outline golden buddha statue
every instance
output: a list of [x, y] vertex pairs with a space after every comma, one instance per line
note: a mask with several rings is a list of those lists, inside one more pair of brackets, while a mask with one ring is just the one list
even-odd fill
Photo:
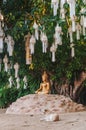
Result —
[[48, 75], [45, 70], [42, 76], [42, 83], [40, 84], [40, 88], [36, 91], [34, 92], [37, 94], [49, 94], [50, 92], [50, 82], [48, 76]]

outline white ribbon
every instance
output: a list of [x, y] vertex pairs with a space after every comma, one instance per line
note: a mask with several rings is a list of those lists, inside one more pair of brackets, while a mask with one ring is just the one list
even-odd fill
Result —
[[8, 66], [7, 63], [4, 63], [4, 69], [7, 73], [8, 70]]
[[76, 39], [79, 40], [80, 40], [81, 27], [79, 23], [76, 25]]
[[14, 66], [15, 72], [15, 78], [17, 78], [18, 77], [19, 65], [17, 62]]
[[55, 62], [56, 61], [55, 56], [55, 52], [52, 52], [52, 62]]
[[71, 56], [74, 57], [75, 55], [75, 50], [73, 46], [71, 49]]
[[83, 25], [86, 29], [86, 16], [84, 16], [84, 25]]
[[35, 30], [35, 37], [38, 41], [39, 37], [38, 26], [36, 22], [35, 21], [33, 27]]
[[71, 57], [74, 57], [75, 55], [75, 50], [73, 42], [70, 46], [71, 48]]
[[3, 60], [4, 64], [4, 71], [7, 72], [8, 70], [8, 58], [6, 54]]
[[76, 30], [75, 18], [73, 16], [72, 21], [72, 31], [75, 32]]
[[56, 61], [55, 56], [56, 49], [57, 49], [55, 44], [53, 43], [50, 49], [50, 50], [52, 53], [52, 62], [55, 62]]
[[11, 88], [13, 84], [13, 79], [11, 75], [9, 79], [9, 84], [10, 88]]
[[17, 89], [21, 88], [20, 87], [20, 78], [18, 76], [16, 80], [17, 85]]
[[76, 1], [74, 0], [67, 0], [69, 4], [70, 8], [70, 17], [72, 20], [73, 16], [75, 16], [75, 7]]
[[61, 8], [63, 8], [64, 3], [65, 5], [66, 0], [61, 0]]
[[30, 46], [31, 54], [34, 54], [34, 48], [36, 41], [35, 37], [32, 35], [30, 39]]
[[46, 33], [45, 35], [42, 31], [41, 33], [41, 37], [42, 45], [42, 49], [43, 53], [46, 53], [47, 51], [48, 43], [48, 39], [46, 35]]
[[57, 11], [59, 2], [59, 0], [51, 0], [51, 8], [53, 8], [53, 15], [56, 16], [57, 15]]
[[9, 56], [12, 56], [13, 55], [14, 45], [15, 44], [13, 38], [9, 35], [5, 38], [5, 42], [7, 43], [7, 50], [9, 54]]

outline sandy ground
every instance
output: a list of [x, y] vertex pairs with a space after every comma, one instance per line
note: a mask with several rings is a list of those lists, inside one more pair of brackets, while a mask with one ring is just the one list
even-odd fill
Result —
[[86, 112], [79, 112], [73, 113], [59, 114], [60, 118], [60, 121], [55, 122], [51, 122], [41, 121], [40, 118], [44, 116], [42, 115], [36, 115], [32, 116], [23, 114], [25, 115], [19, 115], [5, 114], [5, 111], [7, 110], [2, 109], [4, 110], [0, 109], [0, 130], [86, 130]]

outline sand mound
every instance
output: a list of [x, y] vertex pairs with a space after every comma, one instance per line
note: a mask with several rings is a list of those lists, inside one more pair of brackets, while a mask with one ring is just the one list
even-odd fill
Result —
[[52, 94], [46, 95], [48, 94], [42, 95], [33, 94], [31, 95], [32, 94], [25, 96], [18, 99], [17, 100], [16, 102], [12, 103], [8, 109], [7, 108], [6, 114], [28, 114], [30, 115], [43, 114], [57, 113], [58, 114], [62, 113], [75, 112], [84, 111], [86, 110], [86, 106], [85, 108], [82, 104], [78, 104], [72, 101], [71, 99], [61, 95], [50, 95]]

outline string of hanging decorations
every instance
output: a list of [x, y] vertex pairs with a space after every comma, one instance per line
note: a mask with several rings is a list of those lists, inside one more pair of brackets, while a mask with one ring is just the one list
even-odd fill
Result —
[[[71, 22], [71, 24], [69, 24], [67, 35], [67, 39], [68, 37], [70, 40], [71, 57], [74, 57], [75, 55], [75, 46], [73, 37], [73, 33], [77, 34], [76, 35], [76, 39], [79, 40], [82, 33], [84, 37], [86, 34], [86, 8], [84, 7], [82, 7], [80, 12], [80, 16], [76, 16], [76, 4], [77, 0], [51, 0], [51, 8], [53, 12], [53, 16], [57, 16], [58, 10], [59, 8], [60, 10], [60, 19], [65, 20], [66, 18], [66, 11], [64, 7], [65, 2], [66, 3], [69, 5], [69, 15]], [[43, 53], [47, 53], [48, 43], [48, 38], [45, 32], [45, 27], [43, 27], [43, 29], [40, 33], [39, 26], [42, 26], [37, 23], [36, 19], [33, 24], [34, 34], [30, 35], [32, 34], [29, 33], [24, 37], [25, 41], [26, 61], [26, 64], [29, 65], [32, 63], [32, 56], [35, 52], [35, 46], [37, 41], [40, 40], [42, 44], [42, 51]], [[15, 43], [12, 37], [13, 36], [7, 35], [5, 38], [5, 34], [3, 29], [4, 25], [4, 18], [0, 10], [0, 53], [3, 53], [4, 43], [4, 42], [7, 43], [7, 51], [9, 55], [9, 56], [13, 56], [14, 47]], [[55, 31], [55, 33], [53, 35], [53, 42], [50, 48], [50, 51], [52, 55], [52, 62], [55, 62], [56, 60], [55, 55], [58, 48], [58, 46], [62, 45], [62, 34], [63, 36], [62, 28], [59, 24], [58, 22], [54, 29]], [[5, 71], [7, 71], [9, 67], [7, 65], [9, 60], [6, 54], [4, 58], [5, 59], [0, 59], [0, 72], [1, 70], [1, 65], [3, 61], [5, 67]], [[18, 72], [19, 66], [16, 67], [17, 63], [14, 67], [15, 71], [15, 77], [19, 76], [18, 75]], [[86, 0], [82, 0], [84, 4], [86, 4]], [[7, 2], [5, 1], [7, 0], [3, 0], [3, 3]], [[79, 17], [80, 21], [78, 20], [77, 22], [78, 17]], [[43, 0], [41, 1], [44, 2]], [[60, 9], [59, 7], [60, 5]]]
[[[71, 24], [70, 24], [68, 29], [67, 38], [71, 39], [70, 40], [71, 57], [74, 57], [75, 55], [75, 50], [74, 46], [75, 46], [74, 44], [73, 33], [76, 33], [76, 39], [79, 40], [80, 40], [80, 36], [83, 32], [84, 37], [86, 34], [86, 9], [82, 7], [80, 13], [81, 14], [80, 17], [80, 22], [76, 20], [79, 18], [76, 16], [76, 4], [77, 0], [51, 0], [51, 8], [53, 11], [53, 16], [56, 16], [58, 11], [59, 6], [60, 4], [60, 18], [63, 20], [67, 19], [66, 18], [66, 11], [64, 7], [64, 5], [66, 2], [69, 6], [70, 12], [69, 10], [70, 14], [69, 14], [70, 16]], [[35, 21], [33, 25], [34, 32], [34, 36], [32, 33], [32, 36], [28, 36], [29, 38], [28, 46], [27, 47], [25, 46], [27, 48], [26, 50], [28, 50], [28, 54], [27, 51], [26, 51], [26, 61], [29, 61], [25, 63], [27, 64], [31, 64], [32, 60], [32, 54], [34, 54], [34, 45], [35, 45], [37, 40], [40, 40], [42, 43], [42, 51], [43, 53], [47, 53], [48, 43], [48, 38], [45, 32], [44, 28], [43, 27], [43, 32], [39, 33], [39, 26], [36, 21]], [[55, 33], [53, 37], [54, 37], [54, 43], [53, 41], [51, 48], [50, 46], [50, 51], [52, 54], [52, 62], [55, 62], [56, 60], [55, 56], [55, 52], [57, 51], [59, 45], [62, 45], [62, 37], [63, 33], [62, 31], [62, 27], [57, 23], [56, 27], [55, 28]], [[86, 0], [83, 0], [83, 3], [86, 4]], [[27, 56], [28, 55], [29, 53], [29, 56]], [[40, 37], [39, 35], [40, 33]], [[29, 46], [29, 50], [28, 48]]]
[[[1, 12], [1, 9], [0, 11], [0, 56], [3, 52], [4, 48], [4, 43], [8, 44], [7, 45], [7, 50], [9, 57], [13, 56], [14, 47], [15, 43], [13, 37], [8, 34], [9, 35], [5, 36], [4, 29], [4, 18]], [[4, 63], [4, 70], [5, 72], [9, 72], [12, 67], [11, 63], [8, 62], [10, 62], [8, 57], [6, 53], [4, 57], [3, 60], [1, 56], [0, 59], [0, 73], [2, 69], [2, 63]], [[5, 2], [7, 1], [2, 1]]]

